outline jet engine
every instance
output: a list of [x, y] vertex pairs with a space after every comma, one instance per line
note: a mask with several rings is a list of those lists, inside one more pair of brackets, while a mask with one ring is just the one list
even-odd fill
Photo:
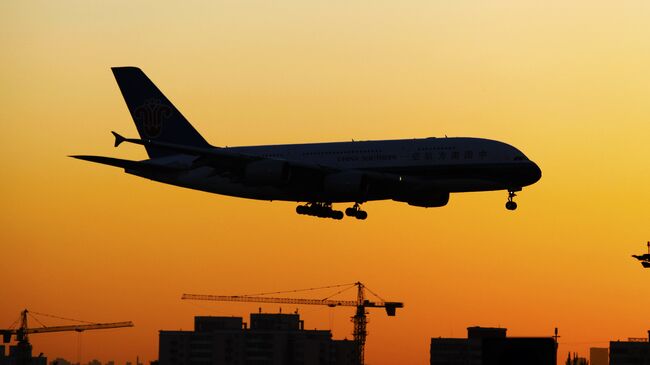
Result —
[[367, 177], [361, 172], [352, 171], [350, 172], [345, 172], [333, 173], [326, 176], [323, 182], [323, 188], [325, 192], [336, 194], [362, 194], [366, 193], [368, 189]]
[[264, 160], [255, 161], [247, 164], [244, 173], [244, 177], [246, 182], [254, 184], [283, 184], [289, 181], [291, 174], [291, 170], [289, 165], [286, 161], [281, 161], [264, 159]]
[[433, 193], [411, 194], [409, 196], [402, 196], [392, 199], [400, 202], [405, 202], [412, 206], [423, 207], [427, 208], [434, 207], [440, 207], [444, 206], [448, 203], [450, 195], [448, 192], [437, 192]]

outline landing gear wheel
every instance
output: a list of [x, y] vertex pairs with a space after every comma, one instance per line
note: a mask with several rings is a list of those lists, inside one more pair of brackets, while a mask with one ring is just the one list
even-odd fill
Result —
[[309, 207], [307, 206], [300, 205], [296, 207], [296, 213], [301, 215], [305, 215], [309, 214]]
[[357, 219], [361, 220], [365, 220], [366, 219], [368, 215], [367, 212], [366, 212], [362, 210], [358, 210], [355, 215]]
[[334, 220], [339, 220], [343, 219], [344, 215], [342, 211], [332, 211], [331, 214], [331, 218], [336, 219]]
[[331, 218], [337, 220], [343, 219], [344, 215], [342, 211], [332, 210], [332, 203], [324, 203], [317, 202], [313, 203], [308, 203], [305, 205], [300, 205], [296, 207], [296, 213], [302, 215], [306, 215], [313, 216], [321, 218]]
[[367, 212], [364, 211], [360, 209], [360, 203], [356, 202], [353, 207], [347, 208], [345, 211], [345, 215], [349, 216], [350, 217], [354, 217], [357, 219], [361, 220], [365, 220], [368, 216]]
[[[508, 190], [508, 200], [505, 206], [507, 210], [513, 211], [517, 209], [517, 204], [518, 203], [514, 202], [514, 197], [516, 197], [516, 195], [515, 190]], [[517, 190], [518, 191], [522, 189]]]

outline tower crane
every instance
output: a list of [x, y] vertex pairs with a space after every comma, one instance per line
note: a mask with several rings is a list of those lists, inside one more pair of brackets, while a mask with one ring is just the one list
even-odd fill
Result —
[[[42, 327], [35, 327], [29, 328], [28, 323], [28, 315], [30, 312], [25, 308], [21, 313], [20, 318], [15, 323], [19, 321], [20, 325], [16, 328], [0, 329], [0, 333], [3, 339], [3, 343], [7, 343], [11, 342], [12, 336], [15, 336], [17, 343], [16, 354], [17, 358], [15, 363], [19, 365], [30, 364], [32, 348], [27, 335], [43, 333], [72, 331], [81, 332], [88, 330], [93, 330], [117, 328], [128, 327], [133, 327], [134, 325], [132, 321], [107, 323], [92, 323], [61, 326], [46, 326], [41, 323]], [[41, 313], [34, 312], [32, 313], [61, 319], [70, 320], [66, 318], [58, 317]], [[37, 319], [32, 316], [35, 319], [40, 323]]]
[[[366, 339], [368, 334], [366, 328], [367, 325], [366, 308], [385, 308], [386, 312], [388, 316], [395, 316], [397, 308], [403, 308], [404, 304], [401, 302], [392, 302], [386, 301], [373, 292], [360, 282], [351, 284], [335, 285], [331, 286], [298, 290], [250, 295], [239, 295], [235, 296], [192, 294], [183, 294], [181, 299], [186, 300], [222, 301], [239, 302], [276, 303], [288, 304], [311, 305], [324, 305], [330, 307], [338, 307], [343, 306], [352, 307], [356, 307], [355, 315], [351, 318], [354, 326], [353, 333], [353, 338], [355, 342], [357, 360], [359, 365], [364, 365], [364, 351]], [[343, 287], [345, 288], [326, 298], [322, 299], [287, 298], [283, 297], [268, 297], [263, 295], [275, 294], [332, 288], [338, 288]], [[331, 297], [341, 293], [353, 287], [357, 287], [357, 296], [356, 300], [342, 300], [330, 299]], [[379, 299], [379, 301], [371, 301], [366, 298], [366, 290]]]

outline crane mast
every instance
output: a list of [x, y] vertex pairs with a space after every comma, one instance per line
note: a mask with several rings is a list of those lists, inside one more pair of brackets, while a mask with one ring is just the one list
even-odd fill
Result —
[[[395, 316], [397, 308], [403, 308], [403, 302], [391, 302], [385, 301], [376, 294], [371, 291], [360, 282], [352, 284], [331, 286], [325, 288], [338, 287], [347, 287], [347, 289], [341, 290], [336, 294], [353, 287], [357, 287], [356, 300], [336, 300], [327, 298], [323, 299], [290, 298], [280, 297], [270, 297], [259, 295], [238, 295], [234, 296], [216, 295], [194, 294], [183, 294], [181, 299], [186, 300], [195, 300], [218, 301], [241, 302], [274, 303], [308, 305], [324, 305], [330, 307], [334, 307], [347, 306], [356, 308], [355, 315], [351, 317], [353, 324], [353, 336], [355, 343], [355, 354], [359, 365], [364, 365], [365, 345], [367, 334], [367, 315], [366, 308], [385, 308], [386, 312], [388, 316]], [[366, 299], [365, 290], [367, 290], [381, 301], [371, 301]], [[305, 290], [315, 290], [324, 288], [311, 288]], [[304, 290], [291, 291], [291, 292], [302, 291]]]
[[366, 307], [364, 304], [365, 300], [364, 289], [363, 291], [364, 285], [357, 281], [357, 299], [356, 312], [352, 320], [354, 328], [353, 335], [356, 347], [356, 354], [360, 365], [364, 365], [365, 353], [365, 345], [367, 334], [366, 326], [367, 324]]

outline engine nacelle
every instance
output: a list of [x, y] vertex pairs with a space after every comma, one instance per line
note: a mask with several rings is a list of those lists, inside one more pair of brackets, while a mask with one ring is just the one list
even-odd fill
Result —
[[405, 202], [412, 206], [423, 207], [427, 208], [434, 207], [440, 207], [445, 206], [448, 202], [451, 195], [447, 192], [437, 192], [433, 193], [413, 194], [411, 195], [392, 199], [400, 202]]
[[291, 176], [291, 170], [289, 165], [286, 161], [281, 161], [264, 159], [247, 164], [244, 173], [244, 178], [247, 183], [258, 184], [283, 184], [288, 182]]
[[335, 194], [363, 194], [367, 192], [368, 188], [367, 178], [362, 172], [341, 172], [339, 173], [333, 173], [326, 176], [323, 182], [323, 188], [325, 192]]

